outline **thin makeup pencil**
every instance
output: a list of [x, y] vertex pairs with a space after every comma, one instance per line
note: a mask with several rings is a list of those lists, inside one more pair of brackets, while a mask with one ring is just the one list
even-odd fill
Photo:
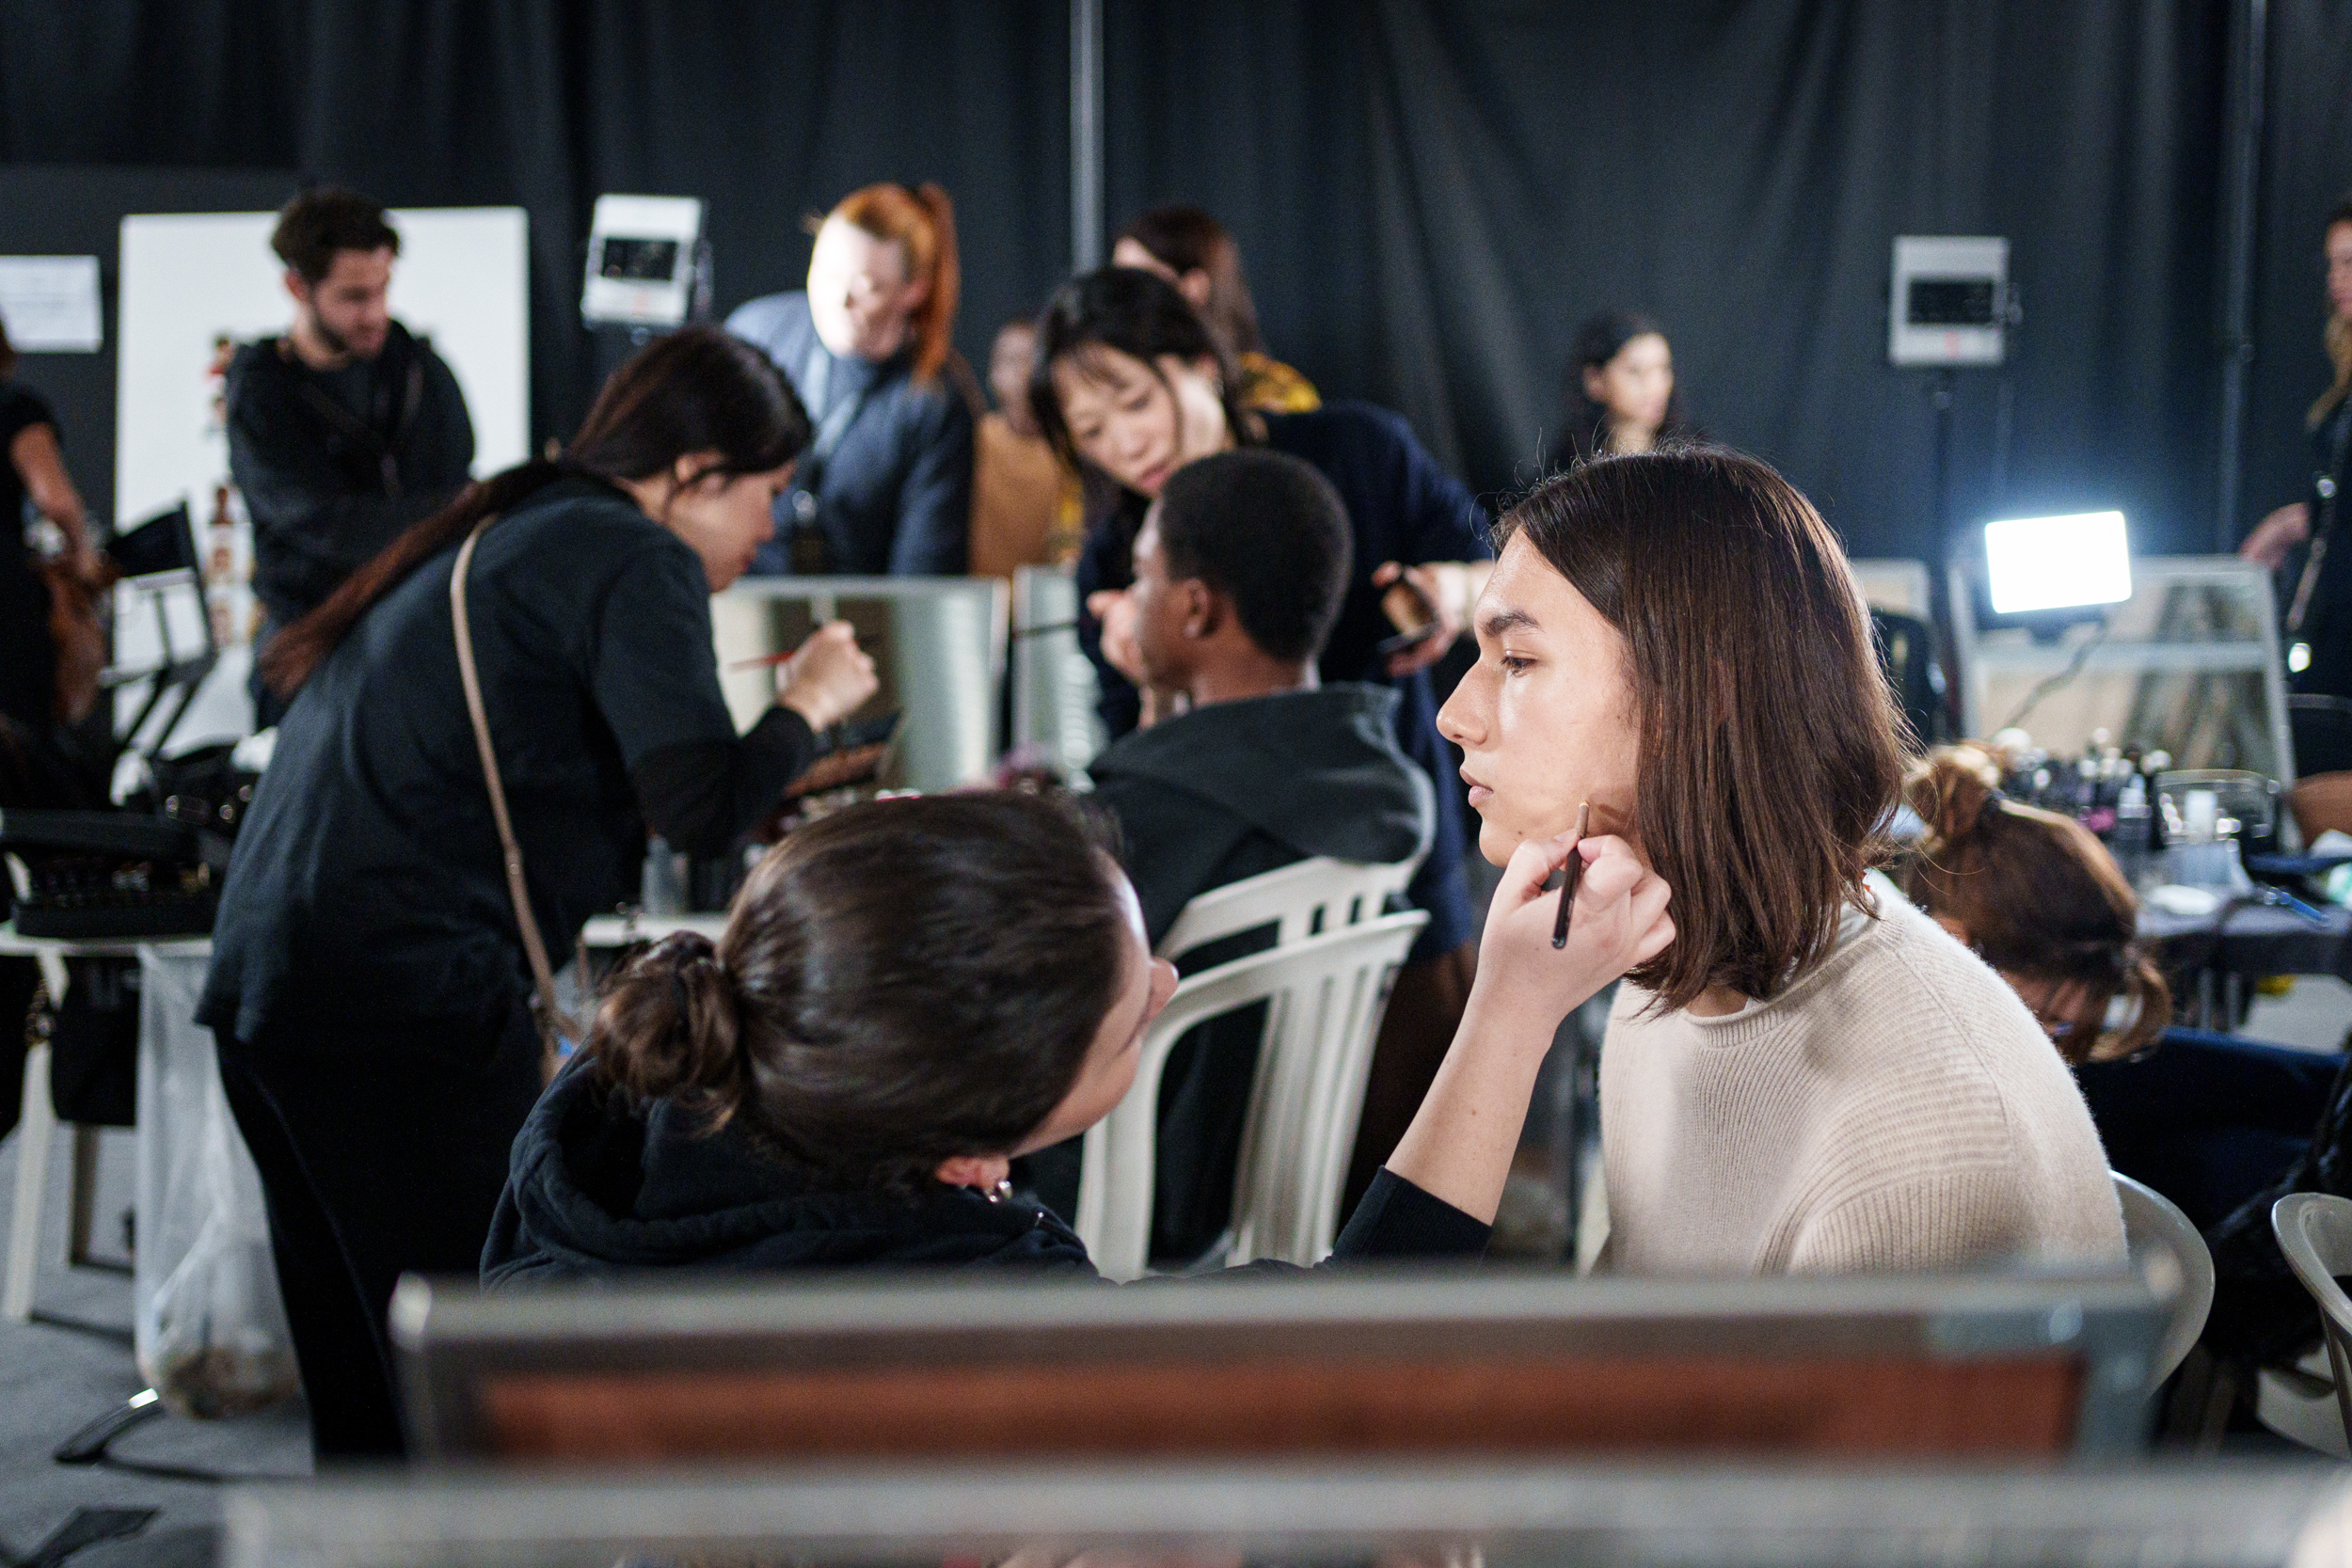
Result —
[[[1565, 948], [1569, 930], [1571, 911], [1584, 863], [1580, 849], [1572, 850], [1564, 870], [1560, 900], [1550, 944], [1556, 949]], [[1588, 801], [1580, 804], [1577, 836], [1579, 847], [1589, 832], [1590, 809]]]

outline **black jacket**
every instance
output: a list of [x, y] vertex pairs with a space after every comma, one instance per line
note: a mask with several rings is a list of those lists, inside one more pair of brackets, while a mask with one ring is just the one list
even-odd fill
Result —
[[[214, 958], [199, 1019], [243, 1043], [343, 1029], [355, 1019], [475, 1027], [504, 1017], [531, 986], [456, 661], [449, 591], [458, 546], [453, 543], [377, 601], [311, 674], [279, 728], [277, 749], [236, 842], [215, 930]], [[564, 478], [531, 496], [482, 534], [466, 586], [487, 716], [538, 926], [551, 952], [567, 953], [585, 920], [635, 888], [649, 825], [682, 850], [720, 854], [763, 817], [816, 755], [817, 742], [800, 715], [775, 705], [739, 738], [721, 691], [704, 567], [691, 549], [617, 490], [589, 479]]]
[[[767, 351], [802, 398], [818, 438], [796, 465], [793, 486], [777, 499], [778, 537], [763, 547], [752, 570], [764, 575], [790, 572], [796, 508], [813, 502], [831, 574], [960, 576], [966, 570], [976, 426], [970, 408], [944, 376], [928, 386], [913, 380], [911, 348], [880, 364], [832, 356], [817, 338], [804, 292], [754, 299], [729, 316], [726, 329]], [[822, 451], [828, 416], [839, 409], [849, 421], [829, 454]], [[812, 358], [822, 360], [824, 387], [817, 389], [809, 374]]]
[[1199, 894], [1317, 855], [1374, 864], [1397, 863], [1429, 849], [1435, 822], [1434, 788], [1394, 738], [1395, 690], [1344, 681], [1314, 689], [1207, 705], [1117, 739], [1089, 766], [1098, 800], [1120, 822], [1125, 865], [1136, 888], [1150, 938], [1156, 945], [1188, 901]]
[[[482, 1258], [482, 1277], [486, 1286], [680, 1268], [762, 1272], [919, 1265], [1000, 1267], [1091, 1275], [1084, 1244], [1061, 1220], [1025, 1196], [992, 1202], [973, 1190], [934, 1185], [912, 1195], [813, 1191], [767, 1153], [739, 1121], [708, 1135], [665, 1101], [641, 1114], [578, 1063], [556, 1077], [516, 1139], [508, 1179]], [[1334, 1258], [1473, 1256], [1484, 1251], [1488, 1227], [1384, 1171], [1338, 1242]]]
[[[1455, 949], [1475, 935], [1475, 918], [1461, 864], [1468, 844], [1457, 756], [1435, 729], [1438, 703], [1428, 670], [1391, 678], [1376, 644], [1392, 631], [1371, 577], [1387, 561], [1409, 564], [1486, 558], [1487, 518], [1476, 499], [1421, 446], [1401, 416], [1363, 404], [1337, 403], [1311, 412], [1263, 415], [1268, 448], [1308, 462], [1329, 480], [1346, 506], [1353, 537], [1353, 578], [1318, 664], [1324, 683], [1360, 682], [1390, 687], [1400, 696], [1393, 723], [1399, 745], [1433, 781], [1438, 816], [1431, 851], [1409, 892], [1414, 903], [1433, 916], [1410, 957], [1418, 962]], [[1127, 494], [1117, 511], [1094, 525], [1075, 571], [1081, 602], [1097, 589], [1122, 588], [1132, 582], [1132, 544], [1145, 510], [1140, 497]], [[1104, 721], [1114, 737], [1134, 729], [1140, 700], [1133, 687], [1099, 656], [1099, 624], [1081, 612], [1080, 641], [1098, 668]]]
[[394, 322], [385, 347], [371, 366], [369, 409], [364, 418], [333, 390], [333, 378], [305, 367], [283, 338], [264, 338], [239, 349], [227, 372], [227, 415], [230, 469], [253, 524], [255, 593], [275, 624], [286, 625], [314, 607], [404, 530], [445, 504], [469, 480], [475, 440], [461, 389], [431, 344]]
[[[1394, 739], [1395, 690], [1343, 682], [1317, 689], [1213, 705], [1120, 738], [1090, 765], [1097, 799], [1120, 822], [1123, 858], [1155, 946], [1195, 895], [1313, 856], [1390, 864], [1429, 850], [1435, 821], [1432, 785]], [[1238, 1156], [1265, 1017], [1261, 1006], [1202, 1022], [1176, 1043], [1166, 1063], [1160, 1089], [1151, 1256], [1161, 1266], [1178, 1266], [1204, 1254], [1229, 1224]], [[1023, 1172], [1041, 1197], [1065, 1214], [1075, 1213], [1080, 1151], [1075, 1140], [1034, 1155]], [[1179, 957], [1187, 974], [1263, 949], [1270, 939], [1245, 933]]]

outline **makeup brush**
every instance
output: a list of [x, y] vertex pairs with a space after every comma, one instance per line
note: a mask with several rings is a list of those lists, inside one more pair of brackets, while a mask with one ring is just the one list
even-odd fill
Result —
[[[1568, 935], [1571, 911], [1584, 863], [1580, 849], [1572, 849], [1563, 872], [1563, 879], [1551, 944], [1556, 949], [1564, 948]], [[1589, 832], [1590, 819], [1589, 801], [1580, 804], [1577, 827], [1577, 838], [1579, 847]]]

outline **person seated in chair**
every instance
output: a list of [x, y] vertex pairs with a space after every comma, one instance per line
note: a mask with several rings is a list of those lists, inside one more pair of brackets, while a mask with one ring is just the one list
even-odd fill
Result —
[[[1237, 449], [1200, 459], [1174, 473], [1149, 512], [1134, 546], [1136, 638], [1151, 688], [1168, 717], [1119, 739], [1090, 766], [1098, 800], [1116, 818], [1151, 942], [1156, 946], [1197, 895], [1312, 857], [1391, 864], [1426, 854], [1435, 826], [1432, 786], [1394, 739], [1395, 691], [1356, 683], [1319, 684], [1316, 663], [1350, 580], [1351, 531], [1340, 495], [1310, 464], [1265, 449]], [[1152, 1256], [1157, 1263], [1189, 1262], [1213, 1243], [1227, 1224], [1262, 1013], [1249, 1009], [1211, 1022], [1178, 1043], [1163, 1078]], [[1041, 1196], [1074, 1213], [1075, 1145], [1041, 1155], [1030, 1171]], [[1265, 946], [1245, 935], [1203, 949], [1182, 966], [1190, 972]]]

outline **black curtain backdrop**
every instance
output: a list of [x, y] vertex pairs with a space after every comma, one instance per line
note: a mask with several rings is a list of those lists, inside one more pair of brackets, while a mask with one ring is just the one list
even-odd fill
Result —
[[1899, 232], [2007, 234], [2026, 315], [2010, 371], [1959, 376], [1955, 515], [2122, 504], [2145, 547], [2193, 547], [2210, 532], [2216, 386], [2213, 280], [2224, 8], [2193, 0], [2082, 0], [2044, 7], [1910, 3], [1564, 7], [1516, 0], [1305, 0], [1109, 8], [1109, 197], [1115, 223], [1154, 200], [1195, 199], [1223, 214], [1240, 236], [1273, 347], [1327, 388], [1401, 407], [1435, 450], [1489, 493], [1524, 486], [1561, 448], [1562, 363], [1579, 320], [1600, 308], [1642, 309], [1667, 325], [1690, 412], [1713, 436], [1772, 459], [1813, 496], [1860, 555], [1929, 553], [1933, 429], [1925, 377], [1884, 362], [1890, 240]]
[[977, 363], [1000, 318], [1034, 308], [1065, 272], [1070, 253], [1068, 10], [1062, 0], [770, 0], [741, 5], [554, 0], [485, 6], [463, 0], [192, 0], [85, 7], [11, 0], [0, 8], [0, 162], [292, 168], [361, 188], [391, 206], [520, 204], [531, 215], [532, 425], [542, 438], [572, 428], [594, 392], [594, 359], [578, 314], [588, 218], [596, 194], [612, 191], [698, 196], [706, 199], [721, 313], [757, 294], [801, 286], [809, 254], [803, 220], [868, 181], [939, 181], [956, 198], [965, 281], [958, 341]]
[[[1272, 344], [1334, 394], [1399, 407], [1436, 451], [1490, 496], [1525, 485], [1558, 450], [1562, 357], [1578, 319], [1606, 306], [1649, 309], [1670, 328], [1691, 411], [1712, 435], [1772, 458], [1812, 494], [1859, 553], [1933, 557], [1932, 420], [1925, 377], [1884, 365], [1888, 242], [1901, 231], [2008, 234], [2026, 315], [2009, 370], [1959, 376], [1955, 515], [2122, 504], [2145, 549], [2205, 549], [2215, 507], [2219, 144], [2230, 0], [2087, 0], [1987, 7], [1958, 0], [1615, 0], [1570, 7], [1519, 0], [1106, 0], [1107, 214], [1113, 226], [1153, 200], [1195, 199], [1226, 218], [1242, 240]], [[1038, 302], [1069, 256], [1068, 8], [1062, 0], [769, 0], [765, 2], [200, 0], [97, 7], [0, 0], [0, 162], [299, 169], [405, 205], [520, 203], [532, 220], [533, 426], [561, 435], [586, 405], [596, 362], [576, 309], [589, 204], [609, 189], [700, 195], [710, 202], [721, 309], [799, 280], [808, 253], [801, 218], [868, 179], [941, 180], [957, 198], [967, 272], [960, 341], [977, 360], [999, 318]], [[2274, 0], [2247, 498], [2250, 516], [2296, 489], [2300, 410], [2320, 382], [2317, 216], [2352, 174], [2352, 0]]]
[[2241, 499], [2241, 519], [2249, 529], [2272, 508], [2307, 495], [2314, 469], [2303, 415], [2333, 375], [2321, 341], [2327, 315], [2320, 229], [2329, 210], [2352, 192], [2352, 0], [2271, 0], [2268, 75], [2252, 330], [2254, 352]]

